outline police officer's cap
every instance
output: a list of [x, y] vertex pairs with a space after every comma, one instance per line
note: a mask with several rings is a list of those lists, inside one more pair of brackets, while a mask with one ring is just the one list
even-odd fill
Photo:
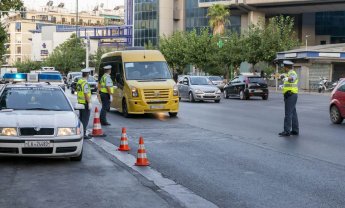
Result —
[[84, 68], [86, 69], [82, 69], [81, 72], [86, 73], [90, 73], [91, 71], [91, 69], [89, 68]]
[[294, 63], [292, 61], [286, 60], [282, 62], [284, 63], [282, 64], [292, 66]]
[[103, 67], [105, 70], [111, 70], [112, 66], [111, 65], [108, 65]]

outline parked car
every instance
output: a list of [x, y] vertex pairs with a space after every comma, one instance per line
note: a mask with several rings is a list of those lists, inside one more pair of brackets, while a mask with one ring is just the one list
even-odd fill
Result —
[[251, 98], [255, 96], [262, 97], [263, 100], [267, 100], [269, 95], [268, 85], [267, 84], [265, 79], [259, 76], [251, 75], [239, 75], [229, 82], [224, 88], [224, 98], [234, 97], [238, 97], [242, 100], [246, 100]]
[[80, 72], [71, 72], [67, 74], [67, 88], [69, 89], [73, 81], [76, 76], [82, 76], [82, 73]]
[[331, 121], [335, 124], [339, 124], [342, 123], [345, 117], [345, 79], [341, 79], [335, 89], [333, 90], [331, 95], [330, 110], [330, 117]]
[[222, 77], [218, 76], [208, 76], [208, 79], [222, 91], [223, 91], [225, 85], [224, 80]]
[[203, 76], [185, 76], [178, 84], [179, 93], [180, 99], [187, 99], [191, 102], [199, 101], [212, 100], [216, 102], [217, 103], [219, 103], [221, 99], [221, 92], [219, 88], [214, 85], [213, 84], [207, 77]]
[[[91, 93], [93, 93], [97, 92], [97, 82], [95, 78], [91, 76], [88, 78], [88, 82], [91, 88]], [[74, 94], [76, 90], [76, 87], [78, 80], [82, 78], [81, 76], [76, 76], [71, 84], [70, 89], [71, 87], [71, 94]]]

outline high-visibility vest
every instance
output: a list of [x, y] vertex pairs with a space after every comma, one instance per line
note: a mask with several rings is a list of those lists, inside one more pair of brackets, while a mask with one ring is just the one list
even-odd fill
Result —
[[[108, 92], [106, 84], [107, 74], [104, 74], [101, 79], [100, 82], [101, 89], [99, 90], [103, 93], [108, 93]], [[113, 87], [109, 87], [111, 88], [111, 94], [113, 94]]]
[[76, 87], [77, 95], [77, 99], [79, 104], [86, 104], [86, 101], [84, 93], [84, 89], [87, 84], [89, 88], [88, 96], [91, 98], [91, 91], [90, 86], [86, 80], [84, 79], [79, 79], [76, 86], [78, 87]]
[[293, 75], [297, 78], [296, 79], [294, 82], [284, 81], [283, 91], [283, 95], [284, 94], [289, 91], [290, 91], [295, 94], [299, 93], [298, 92], [298, 81], [299, 81], [297, 73], [293, 70], [290, 70], [287, 75], [289, 78], [292, 74]]

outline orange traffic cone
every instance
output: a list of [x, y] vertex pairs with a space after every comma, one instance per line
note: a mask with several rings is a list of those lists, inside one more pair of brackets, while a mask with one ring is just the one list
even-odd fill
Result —
[[122, 128], [122, 134], [121, 138], [120, 147], [117, 149], [120, 151], [129, 151], [130, 149], [129, 144], [128, 146], [128, 141], [126, 132], [126, 128]]
[[139, 148], [137, 154], [137, 162], [134, 164], [137, 166], [148, 166], [150, 164], [147, 158], [146, 152], [144, 144], [144, 140], [142, 136], [141, 136], [139, 140]]
[[107, 135], [104, 134], [103, 133], [100, 121], [100, 117], [99, 112], [97, 106], [95, 109], [94, 121], [93, 128], [91, 136], [94, 137], [103, 137]]

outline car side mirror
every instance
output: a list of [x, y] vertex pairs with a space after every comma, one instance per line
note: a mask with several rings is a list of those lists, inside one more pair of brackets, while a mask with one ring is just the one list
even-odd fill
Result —
[[185, 85], [189, 85], [189, 82], [188, 81], [184, 81], [183, 84]]
[[86, 107], [82, 104], [77, 103], [76, 105], [75, 103], [74, 109], [77, 110], [84, 110], [85, 108]]

